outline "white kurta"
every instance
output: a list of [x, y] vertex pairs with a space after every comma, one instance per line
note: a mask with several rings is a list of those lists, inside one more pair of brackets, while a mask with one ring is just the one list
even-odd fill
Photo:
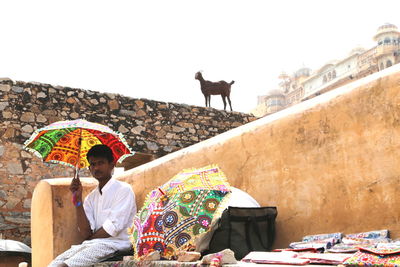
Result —
[[106, 242], [112, 246], [117, 250], [125, 250], [131, 247], [127, 231], [127, 228], [131, 226], [135, 214], [137, 210], [134, 193], [130, 185], [124, 182], [111, 178], [102, 189], [102, 193], [101, 194], [98, 187], [91, 192], [85, 199], [83, 206], [93, 232], [96, 231], [102, 227], [112, 237], [89, 240], [84, 241], [83, 244], [102, 242]]

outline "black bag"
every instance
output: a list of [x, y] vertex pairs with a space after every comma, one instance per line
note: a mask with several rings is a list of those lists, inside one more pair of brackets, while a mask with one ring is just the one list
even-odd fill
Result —
[[228, 209], [224, 211], [220, 219], [219, 224], [209, 244], [209, 249], [204, 254], [219, 252], [224, 249], [229, 248], [235, 253], [235, 258], [239, 260], [252, 251], [267, 251], [271, 250], [275, 236], [275, 220], [277, 215], [277, 211], [276, 207], [260, 207], [256, 208], [228, 207]]

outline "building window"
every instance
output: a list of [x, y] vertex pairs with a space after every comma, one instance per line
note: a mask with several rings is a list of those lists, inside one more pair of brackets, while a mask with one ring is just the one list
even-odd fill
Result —
[[334, 70], [333, 69], [332, 76], [333, 79], [336, 78], [336, 71]]
[[330, 71], [328, 74], [328, 80], [331, 80], [332, 76]]
[[390, 38], [386, 37], [384, 41], [385, 44], [389, 44], [391, 42]]
[[324, 83], [327, 82], [327, 78], [325, 74], [323, 77], [323, 81]]
[[384, 68], [384, 64], [382, 62], [380, 65], [380, 70], [383, 70]]
[[389, 60], [387, 60], [386, 65], [386, 67], [388, 67], [392, 66], [392, 62]]

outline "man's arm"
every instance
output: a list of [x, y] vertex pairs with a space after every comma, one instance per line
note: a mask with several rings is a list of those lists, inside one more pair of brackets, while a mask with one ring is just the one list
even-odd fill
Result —
[[90, 238], [92, 234], [92, 230], [91, 229], [90, 224], [87, 218], [83, 207], [82, 194], [82, 186], [80, 181], [78, 176], [78, 178], [72, 180], [70, 187], [70, 191], [74, 194], [75, 194], [76, 203], [79, 203], [75, 207], [77, 217], [77, 221], [78, 229], [82, 238], [86, 240]]
[[111, 237], [111, 235], [106, 232], [103, 228], [102, 226], [100, 229], [99, 229], [91, 235], [88, 239], [105, 238]]

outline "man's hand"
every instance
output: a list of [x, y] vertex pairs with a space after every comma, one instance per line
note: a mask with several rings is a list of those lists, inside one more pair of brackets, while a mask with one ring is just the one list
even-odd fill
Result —
[[77, 202], [82, 202], [82, 185], [79, 178], [79, 175], [77, 175], [76, 178], [73, 178], [70, 185], [70, 191], [74, 194], [75, 194], [74, 198], [75, 198]]
[[[82, 196], [82, 190], [83, 188], [81, 182], [79, 178], [79, 174], [75, 174], [74, 176], [75, 176], [72, 180], [70, 186], [70, 190], [73, 194], [73, 201], [76, 209], [77, 221], [78, 229], [83, 240], [87, 240], [92, 234], [91, 227], [90, 229], [90, 224], [87, 218], [83, 207]], [[77, 204], [80, 203], [79, 205]]]
[[112, 236], [106, 232], [103, 228], [102, 226], [100, 229], [99, 229], [95, 232], [88, 238], [89, 240], [93, 239], [102, 238], [107, 238]]

